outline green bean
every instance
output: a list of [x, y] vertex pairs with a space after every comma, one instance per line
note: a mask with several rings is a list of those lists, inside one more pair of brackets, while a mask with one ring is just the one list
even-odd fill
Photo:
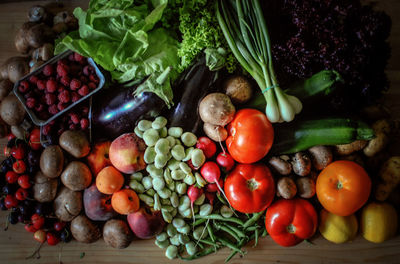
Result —
[[194, 204], [197, 205], [202, 205], [204, 202], [206, 197], [204, 193], [200, 196], [200, 197], [195, 200]]
[[200, 187], [204, 187], [207, 183], [203, 177], [202, 177], [200, 173], [196, 172], [195, 174], [196, 182]]
[[168, 133], [168, 131], [166, 127], [162, 127], [164, 128], [158, 129], [158, 130], [160, 137], [163, 138], [167, 137]]
[[196, 180], [192, 173], [189, 173], [188, 175], [187, 173], [183, 181], [188, 185], [193, 185], [196, 181]]
[[198, 213], [200, 208], [199, 205], [193, 205], [193, 212], [194, 214]]
[[185, 221], [181, 218], [176, 218], [174, 219], [173, 219], [172, 223], [175, 228], [179, 228], [184, 226], [185, 225]]
[[[166, 155], [160, 154], [162, 155], [158, 154], [157, 154], [154, 161], [154, 164], [156, 168], [161, 169], [165, 167], [169, 159], [170, 158]], [[162, 177], [162, 174], [161, 175]]]
[[165, 210], [161, 210], [162, 216], [165, 222], [170, 223], [171, 223], [171, 222], [173, 218], [171, 214], [169, 212]]
[[178, 169], [173, 171], [172, 170], [171, 175], [172, 179], [177, 180], [175, 181], [182, 180], [184, 179], [186, 175], [182, 170]]
[[212, 225], [206, 225], [208, 233], [214, 245], [213, 245], [215, 249], [215, 251], [217, 250], [216, 247], [216, 238], [211, 226]]
[[254, 223], [258, 221], [258, 219], [266, 212], [264, 211], [258, 213], [254, 213], [252, 217], [243, 224], [243, 229], [245, 229], [250, 226], [254, 224]]
[[143, 177], [143, 174], [140, 172], [136, 172], [132, 174], [131, 173], [130, 179], [132, 180], [141, 181]]
[[214, 224], [218, 230], [219, 230], [223, 231], [227, 233], [231, 236], [238, 242], [240, 241], [240, 237], [232, 230], [228, 227], [224, 225], [220, 224], [217, 224], [215, 221]]
[[171, 245], [169, 246], [168, 246], [166, 250], [165, 255], [168, 259], [173, 259], [177, 257], [178, 252], [178, 248], [176, 246], [172, 245]]
[[[183, 257], [180, 255], [178, 255], [179, 258], [183, 260], [192, 260], [206, 256], [215, 252], [215, 250], [211, 247], [207, 247], [207, 248], [201, 251], [194, 255], [187, 257]], [[221, 249], [222, 247], [218, 245], [217, 244], [216, 249], [217, 251]], [[200, 243], [199, 246], [201, 245]]]
[[220, 213], [223, 217], [228, 218], [233, 216], [233, 212], [231, 208], [230, 207], [226, 205], [222, 205], [220, 209]]
[[204, 204], [200, 206], [200, 208], [199, 215], [202, 216], [206, 216], [211, 214], [213, 209], [213, 206], [210, 204]]
[[152, 207], [154, 204], [154, 199], [151, 197], [145, 194], [138, 194], [139, 199], [149, 206]]
[[252, 225], [254, 226], [250, 226], [245, 229], [245, 232], [249, 232], [254, 231], [259, 228], [261, 227], [257, 225]]
[[139, 121], [139, 122], [137, 126], [139, 130], [140, 129], [143, 133], [144, 132], [149, 129], [152, 128], [152, 122], [148, 120], [143, 120]]
[[176, 208], [179, 206], [179, 198], [177, 194], [178, 193], [173, 192], [170, 198], [171, 205]]
[[176, 142], [174, 137], [170, 136], [167, 136], [166, 139], [168, 140], [170, 148], [173, 148], [171, 147], [175, 146]]
[[227, 204], [226, 200], [222, 197], [220, 193], [218, 192], [216, 195], [216, 196], [221, 203], [225, 205], [227, 205]]
[[197, 141], [197, 136], [190, 132], [186, 132], [181, 135], [181, 139], [183, 144], [188, 147], [191, 147], [195, 145]]
[[227, 240], [221, 237], [217, 237], [217, 239], [221, 244], [230, 248], [235, 251], [236, 251], [242, 255], [246, 254], [237, 246], [233, 244]]
[[221, 224], [229, 228], [233, 231], [241, 238], [243, 238], [247, 237], [245, 233], [238, 228], [232, 225], [226, 224], [228, 223], [225, 223]]
[[150, 196], [154, 196], [156, 192], [155, 193], [154, 189], [148, 189], [145, 193]]
[[[254, 234], [247, 239], [245, 239], [245, 238], [241, 240], [241, 241], [238, 245], [239, 248], [243, 247], [247, 242], [254, 239]], [[233, 250], [229, 256], [225, 259], [225, 263], [232, 259], [238, 252], [239, 251]]]
[[134, 132], [136, 135], [137, 136], [140, 138], [143, 138], [143, 131], [142, 131], [137, 127], [135, 127], [134, 130]]
[[169, 240], [172, 245], [179, 246], [180, 244], [179, 236], [177, 233], [176, 235], [170, 238]]
[[196, 254], [197, 250], [195, 245], [194, 242], [189, 242], [185, 244], [185, 248], [187, 253], [188, 253], [188, 255], [192, 256]]
[[152, 179], [152, 183], [154, 190], [158, 191], [162, 190], [165, 186], [165, 182], [163, 178], [159, 178], [157, 177]]
[[204, 218], [200, 219], [199, 219], [195, 218], [197, 219], [193, 224], [193, 226], [196, 226], [201, 224], [207, 221], [208, 220]]
[[176, 185], [176, 192], [181, 195], [185, 194], [187, 190], [187, 186], [186, 183], [180, 183]]
[[157, 116], [159, 117], [156, 117], [154, 121], [153, 121], [151, 125], [152, 127], [152, 128], [156, 129], [160, 129], [166, 126], [167, 122], [167, 119], [166, 118], [162, 116]]
[[156, 193], [153, 198], [154, 200], [154, 207], [153, 205], [154, 210], [158, 211], [161, 210], [161, 203], [159, 195]]
[[184, 234], [178, 234], [178, 236], [180, 244], [184, 245], [189, 242], [190, 242], [190, 239], [188, 235]]
[[135, 191], [135, 192], [140, 193], [144, 193], [145, 191], [145, 189], [143, 185], [136, 180], [131, 180], [129, 184], [129, 187]]
[[144, 177], [143, 177], [142, 181], [143, 187], [144, 185], [145, 190], [151, 189], [153, 187], [152, 184], [152, 178], [148, 176]]
[[191, 169], [188, 165], [188, 164], [184, 162], [180, 162], [179, 165], [180, 169], [186, 174], [191, 174], [192, 170]]
[[255, 231], [255, 242], [253, 246], [254, 247], [256, 247], [258, 244], [259, 234], [259, 230], [257, 229], [255, 229], [254, 233]]
[[211, 241], [213, 240], [205, 239], [200, 239], [199, 242], [200, 242], [207, 245], [216, 246], [217, 244], [218, 243]]
[[177, 231], [175, 227], [174, 227], [170, 222], [167, 226], [166, 230], [169, 237], [172, 237], [176, 235], [177, 233]]
[[157, 154], [154, 148], [155, 147], [147, 147], [144, 153], [144, 162], [145, 160], [146, 164], [150, 164], [154, 162], [156, 155]]
[[207, 237], [208, 233], [205, 232], [206, 228], [205, 226], [199, 226], [194, 229], [193, 234], [194, 239], [199, 240], [204, 238]]
[[143, 140], [144, 140], [146, 145], [150, 147], [155, 145], [159, 138], [159, 134], [157, 130], [151, 128], [147, 130], [143, 133]]
[[175, 145], [172, 149], [171, 151], [172, 157], [176, 160], [180, 161], [184, 159], [185, 157], [185, 150], [183, 146], [179, 145]]
[[268, 233], [266, 229], [264, 227], [263, 233], [262, 231], [261, 237], [264, 237], [268, 235]]
[[200, 149], [194, 149], [192, 152], [191, 157], [191, 161], [194, 167], [198, 168], [202, 166], [205, 163], [206, 159], [206, 158], [202, 150]]
[[204, 216], [196, 215], [195, 218], [201, 218], [214, 220], [218, 220], [232, 222], [237, 224], [241, 226], [244, 225], [243, 221], [237, 218], [232, 217], [230, 218], [225, 218], [220, 215], [216, 214], [210, 214], [212, 215]]
[[170, 127], [168, 130], [168, 135], [169, 135], [175, 138], [180, 138], [183, 132], [183, 129], [180, 127]]
[[191, 158], [192, 151], [195, 149], [192, 147], [189, 148], [188, 147], [185, 151], [185, 157], [181, 160], [185, 162], [186, 162], [190, 160]]
[[155, 240], [155, 243], [158, 247], [163, 249], [168, 247], [170, 244], [168, 239], [163, 241]]
[[157, 235], [156, 236], [156, 240], [160, 241], [164, 241], [167, 240], [168, 236], [166, 232], [163, 232]]

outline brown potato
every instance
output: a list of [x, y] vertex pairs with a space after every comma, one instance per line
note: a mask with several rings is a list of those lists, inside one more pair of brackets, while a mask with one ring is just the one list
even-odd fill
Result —
[[225, 81], [224, 84], [223, 91], [230, 97], [233, 103], [237, 104], [241, 104], [245, 103], [250, 100], [250, 99], [252, 95], [252, 90], [250, 82], [243, 76], [234, 76]]
[[46, 147], [44, 151], [42, 153], [40, 159], [40, 168], [44, 175], [50, 178], [55, 178], [59, 177], [63, 169], [64, 163], [64, 155], [60, 147], [56, 145], [52, 145], [47, 147]]
[[61, 175], [61, 180], [64, 185], [73, 191], [81, 191], [88, 187], [91, 183], [92, 179], [92, 175], [88, 166], [83, 163], [79, 161], [73, 161], [68, 164], [64, 170]]
[[53, 201], [56, 196], [57, 192], [58, 183], [57, 179], [52, 179], [47, 177], [40, 171], [36, 173], [34, 180], [34, 184], [32, 188], [33, 190], [33, 195], [34, 199], [41, 203]]
[[202, 99], [199, 105], [199, 113], [201, 118], [203, 122], [213, 124], [213, 125], [224, 126], [233, 120], [235, 113], [235, 108], [228, 96], [222, 93], [211, 93]]
[[84, 157], [89, 154], [90, 150], [90, 145], [88, 140], [84, 132], [80, 131], [76, 131], [68, 130], [64, 132], [60, 136], [59, 140], [59, 144], [63, 149], [76, 158], [80, 158]]
[[62, 187], [53, 203], [54, 211], [55, 214], [61, 221], [68, 222], [75, 218], [81, 211], [83, 206], [82, 203], [82, 193], [73, 191], [64, 186]]
[[133, 238], [133, 234], [127, 223], [122, 220], [112, 219], [108, 221], [107, 221], [103, 228], [103, 237], [106, 244], [114, 248], [122, 249], [128, 247]]
[[86, 243], [92, 243], [96, 241], [101, 237], [101, 233], [99, 228], [95, 223], [90, 220], [84, 215], [79, 215], [72, 220], [70, 228], [72, 236], [79, 242]]
[[228, 134], [227, 130], [223, 127], [222, 126], [214, 125], [208, 123], [204, 123], [203, 128], [204, 131], [207, 136], [211, 139], [217, 142], [221, 141], [225, 141], [228, 135]]
[[363, 140], [358, 140], [348, 144], [337, 145], [335, 146], [335, 150], [336, 154], [341, 155], [349, 155], [353, 153], [354, 152], [360, 151], [362, 149], [367, 145], [367, 141]]

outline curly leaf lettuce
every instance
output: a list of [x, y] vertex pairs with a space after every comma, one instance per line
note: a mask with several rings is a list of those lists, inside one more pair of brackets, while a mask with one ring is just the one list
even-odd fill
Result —
[[[85, 56], [94, 58], [95, 62], [111, 73], [112, 78], [120, 83], [149, 77], [149, 80], [157, 79], [160, 75], [164, 81], [153, 86], [154, 82], [146, 81], [141, 86], [141, 91], [147, 91], [154, 92], [162, 98], [169, 107], [172, 103], [173, 95], [170, 82], [174, 81], [178, 76], [177, 69], [179, 65], [178, 50], [179, 42], [174, 38], [172, 33], [164, 28], [156, 27], [157, 22], [161, 19], [169, 0], [143, 0], [139, 1], [131, 0], [91, 0], [87, 12], [78, 7], [73, 11], [79, 22], [79, 31], [72, 32], [59, 42], [56, 47], [56, 53], [71, 49]], [[167, 72], [169, 76], [164, 76]]]

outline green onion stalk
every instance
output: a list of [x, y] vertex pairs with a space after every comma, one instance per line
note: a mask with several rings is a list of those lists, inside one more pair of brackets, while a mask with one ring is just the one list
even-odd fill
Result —
[[299, 99], [293, 96], [286, 94], [280, 87], [275, 74], [272, 59], [271, 47], [269, 35], [264, 17], [260, 5], [259, 0], [218, 0], [216, 10], [218, 22], [230, 48], [242, 67], [254, 78], [262, 92], [266, 101], [266, 115], [271, 122], [289, 122], [302, 110], [302, 105]]

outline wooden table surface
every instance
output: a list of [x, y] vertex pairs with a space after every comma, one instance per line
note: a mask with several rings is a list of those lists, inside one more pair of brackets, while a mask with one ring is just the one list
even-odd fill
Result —
[[[155, 246], [153, 240], [143, 241], [133, 241], [127, 249], [117, 250], [106, 246], [102, 240], [89, 245], [72, 242], [68, 244], [60, 244], [54, 247], [44, 246], [41, 250], [41, 259], [24, 259], [31, 254], [39, 244], [33, 240], [32, 234], [25, 231], [22, 224], [10, 226], [8, 231], [4, 231], [6, 212], [0, 212], [0, 263], [93, 263], [181, 263], [177, 260], [169, 261], [164, 257], [164, 251]], [[246, 248], [248, 254], [243, 258], [235, 257], [230, 263], [400, 263], [400, 236], [380, 244], [371, 243], [358, 236], [353, 242], [339, 245], [334, 244], [320, 237], [315, 238], [312, 244], [304, 242], [294, 247], [284, 248], [276, 245], [269, 237], [262, 239], [257, 247], [252, 249], [252, 242]], [[50, 1], [0, 1], [0, 63], [4, 62], [8, 57], [17, 55], [14, 45], [14, 35], [22, 23], [26, 21], [26, 14], [29, 7], [34, 4], [49, 4]], [[392, 46], [392, 57], [388, 66], [387, 71], [391, 84], [390, 96], [387, 96], [387, 104], [400, 118], [400, 15], [400, 0], [379, 0], [377, 8], [385, 10], [392, 17], [393, 25], [390, 41]], [[215, 254], [192, 263], [221, 263], [229, 254], [229, 250], [222, 250]], [[64, 3], [66, 8], [70, 10], [79, 5], [86, 9], [88, 1], [69, 0], [56, 3]], [[0, 142], [2, 150], [5, 143], [4, 138]]]

